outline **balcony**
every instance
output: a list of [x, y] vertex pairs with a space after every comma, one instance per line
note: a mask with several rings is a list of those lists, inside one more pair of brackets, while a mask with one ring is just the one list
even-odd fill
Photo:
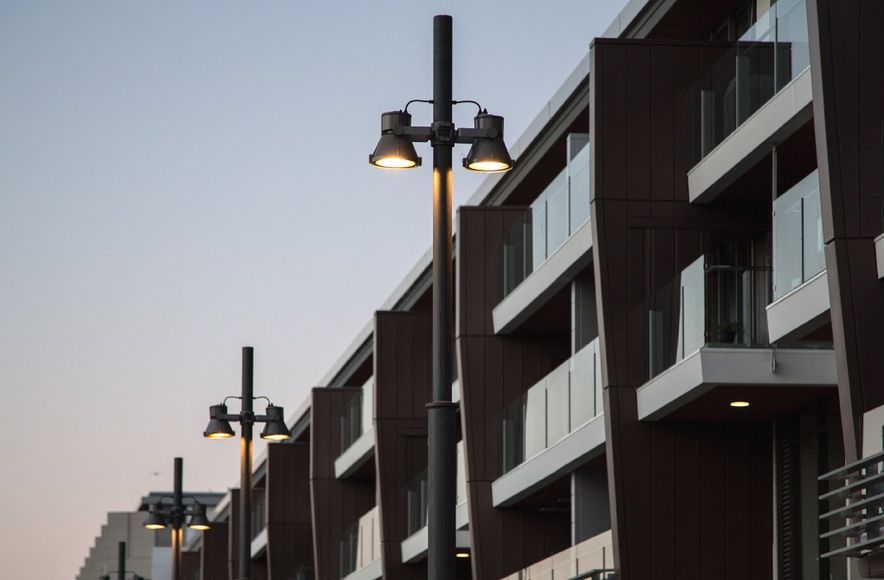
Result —
[[501, 580], [615, 580], [612, 533], [610, 530], [582, 542], [531, 566], [506, 577]]
[[[428, 546], [428, 530], [427, 526], [428, 506], [428, 477], [427, 470], [423, 469], [405, 488], [406, 510], [406, 532], [408, 536], [401, 544], [402, 561], [408, 563], [420, 561], [426, 557]], [[463, 445], [462, 441], [457, 444], [456, 530], [458, 529], [456, 543], [459, 550], [468, 551], [470, 546], [468, 532], [463, 531], [469, 524], [468, 517], [466, 479]]]
[[349, 400], [340, 419], [341, 447], [340, 454], [335, 461], [335, 476], [339, 479], [349, 477], [370, 460], [374, 452], [373, 401], [373, 376], [363, 385], [360, 393]]
[[819, 185], [819, 171], [814, 171], [773, 202], [773, 303], [767, 307], [769, 334], [770, 341], [788, 338], [797, 333], [805, 333], [819, 326], [828, 319], [829, 301], [827, 282], [823, 273], [826, 269]]
[[556, 253], [589, 219], [590, 159], [590, 150], [586, 135], [571, 134], [568, 138], [568, 164], [536, 199], [522, 217], [507, 232], [503, 255], [504, 265], [504, 296], [508, 296], [527, 278]]
[[380, 538], [379, 510], [376, 506], [360, 518], [358, 522], [346, 531], [340, 543], [340, 568], [342, 578], [349, 580], [374, 580], [382, 577]]
[[884, 452], [880, 452], [818, 477], [822, 488], [835, 487], [819, 496], [820, 503], [827, 511], [819, 516], [822, 531], [820, 537], [822, 549], [827, 551], [821, 554], [821, 558], [845, 557], [854, 558], [867, 558], [884, 548]]
[[708, 72], [698, 84], [696, 89], [699, 120], [698, 148], [701, 160], [688, 174], [690, 201], [708, 202], [725, 187], [770, 151], [770, 146], [781, 141], [811, 118], [812, 94], [809, 71], [809, 46], [805, 0], [780, 0], [771, 7]]
[[576, 466], [602, 452], [605, 440], [603, 413], [599, 340], [595, 339], [533, 386], [521, 397], [505, 407], [501, 421], [502, 451], [502, 476], [492, 483], [492, 502], [495, 507], [511, 505], [552, 481], [571, 471]]
[[776, 411], [778, 402], [785, 403], [816, 394], [800, 392], [805, 387], [830, 387], [836, 383], [833, 351], [825, 349], [770, 349], [761, 319], [769, 297], [770, 272], [767, 268], [714, 264], [704, 255], [684, 269], [678, 279], [662, 288], [649, 298], [647, 317], [648, 327], [648, 368], [650, 380], [637, 390], [638, 419], [653, 420], [666, 416], [717, 387], [736, 386], [738, 390], [723, 391], [747, 397], [747, 391], [738, 389], [755, 389], [759, 387], [798, 388], [787, 400], [773, 392], [755, 392], [753, 396], [766, 401], [766, 409]]

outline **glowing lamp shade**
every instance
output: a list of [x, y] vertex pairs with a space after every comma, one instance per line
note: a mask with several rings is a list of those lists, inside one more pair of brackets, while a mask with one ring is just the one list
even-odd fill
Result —
[[729, 403], [729, 406], [733, 408], [746, 408], [750, 406], [750, 403], [747, 401], [733, 401]]
[[191, 529], [198, 531], [207, 531], [211, 526], [205, 514], [205, 509], [200, 503], [196, 502], [193, 505], [193, 513], [187, 525]]
[[283, 414], [283, 407], [268, 405], [266, 409], [266, 413], [268, 420], [261, 434], [261, 438], [270, 441], [284, 441], [290, 439], [291, 435], [284, 421]]
[[227, 406], [223, 404], [210, 406], [210, 420], [203, 434], [205, 438], [214, 439], [226, 439], [234, 436], [234, 432], [229, 422], [223, 418], [227, 413]]
[[388, 169], [404, 169], [413, 168], [421, 165], [421, 159], [417, 154], [411, 139], [407, 136], [394, 133], [397, 127], [411, 127], [411, 114], [401, 111], [382, 113], [382, 134], [374, 151], [369, 157], [369, 163], [376, 167]]
[[474, 124], [475, 128], [490, 131], [493, 137], [477, 138], [463, 161], [463, 167], [473, 171], [491, 173], [509, 171], [513, 166], [514, 162], [507, 149], [503, 139], [503, 117], [482, 112], [475, 117]]
[[152, 530], [158, 530], [166, 528], [167, 524], [164, 517], [160, 512], [160, 505], [155, 503], [151, 507], [148, 515], [143, 524], [144, 528]]

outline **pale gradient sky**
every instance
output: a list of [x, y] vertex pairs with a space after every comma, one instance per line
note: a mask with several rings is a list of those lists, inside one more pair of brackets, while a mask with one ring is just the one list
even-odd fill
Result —
[[[172, 457], [184, 456], [186, 488], [223, 490], [237, 480], [238, 445], [203, 441], [208, 405], [239, 390], [240, 346], [256, 347], [256, 390], [293, 411], [430, 244], [430, 169], [394, 174], [371, 169], [366, 160], [378, 137], [380, 112], [401, 107], [407, 99], [431, 97], [431, 16], [439, 11], [455, 16], [455, 99], [475, 99], [506, 119], [508, 142], [516, 139], [622, 7], [626, 0], [308, 2], [284, 1], [4, 0], [0, 5], [0, 403], [7, 440], [0, 477], [0, 576], [17, 580], [74, 578], [109, 510], [132, 510], [143, 493], [170, 487]], [[477, 177], [455, 169], [456, 202], [465, 202], [480, 181]], [[474, 110], [464, 105], [455, 121], [468, 125]], [[427, 123], [430, 110], [415, 106], [415, 123]]]

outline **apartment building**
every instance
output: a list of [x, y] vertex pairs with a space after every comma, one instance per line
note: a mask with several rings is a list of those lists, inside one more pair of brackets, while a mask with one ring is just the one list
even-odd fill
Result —
[[[884, 576], [883, 495], [884, 353], [884, 218], [884, 82], [879, 72], [884, 53], [884, 3], [868, 0], [631, 0], [511, 149], [518, 162], [511, 172], [488, 178], [456, 216], [456, 378], [453, 388], [459, 407], [457, 529], [459, 579], [842, 579]], [[401, 579], [426, 577], [426, 403], [430, 398], [430, 253], [412, 269], [292, 417], [294, 444], [273, 444], [255, 471], [258, 521], [251, 550], [262, 578]], [[222, 503], [216, 521], [229, 521], [227, 549], [208, 532], [202, 540], [204, 580], [207, 559], [229, 564], [235, 547], [235, 523]]]

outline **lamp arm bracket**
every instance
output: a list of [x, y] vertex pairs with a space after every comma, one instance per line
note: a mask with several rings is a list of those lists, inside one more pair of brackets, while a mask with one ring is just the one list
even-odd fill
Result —
[[482, 138], [495, 138], [499, 136], [499, 131], [495, 128], [482, 129], [470, 128], [459, 128], [456, 132], [456, 136], [455, 141], [458, 143], [472, 143], [474, 140]]
[[227, 421], [240, 422], [242, 421], [242, 414], [220, 414], [216, 418], [223, 421]]
[[398, 125], [392, 129], [394, 134], [409, 137], [412, 142], [424, 142], [429, 141], [432, 135], [432, 128], [423, 126], [408, 126]]
[[264, 423], [272, 421], [268, 415], [259, 415], [257, 414], [253, 416], [253, 421], [256, 423]]
[[411, 104], [416, 103], [420, 103], [433, 104], [433, 100], [431, 99], [412, 99], [407, 102], [403, 110], [406, 114], [408, 112], [408, 108]]
[[482, 113], [484, 110], [482, 106], [478, 102], [474, 100], [452, 100], [452, 105], [465, 104], [472, 104], [478, 107], [478, 113]]
[[228, 396], [223, 399], [222, 404], [226, 405], [228, 400], [233, 399], [237, 399], [241, 400], [243, 398], [240, 396]]

